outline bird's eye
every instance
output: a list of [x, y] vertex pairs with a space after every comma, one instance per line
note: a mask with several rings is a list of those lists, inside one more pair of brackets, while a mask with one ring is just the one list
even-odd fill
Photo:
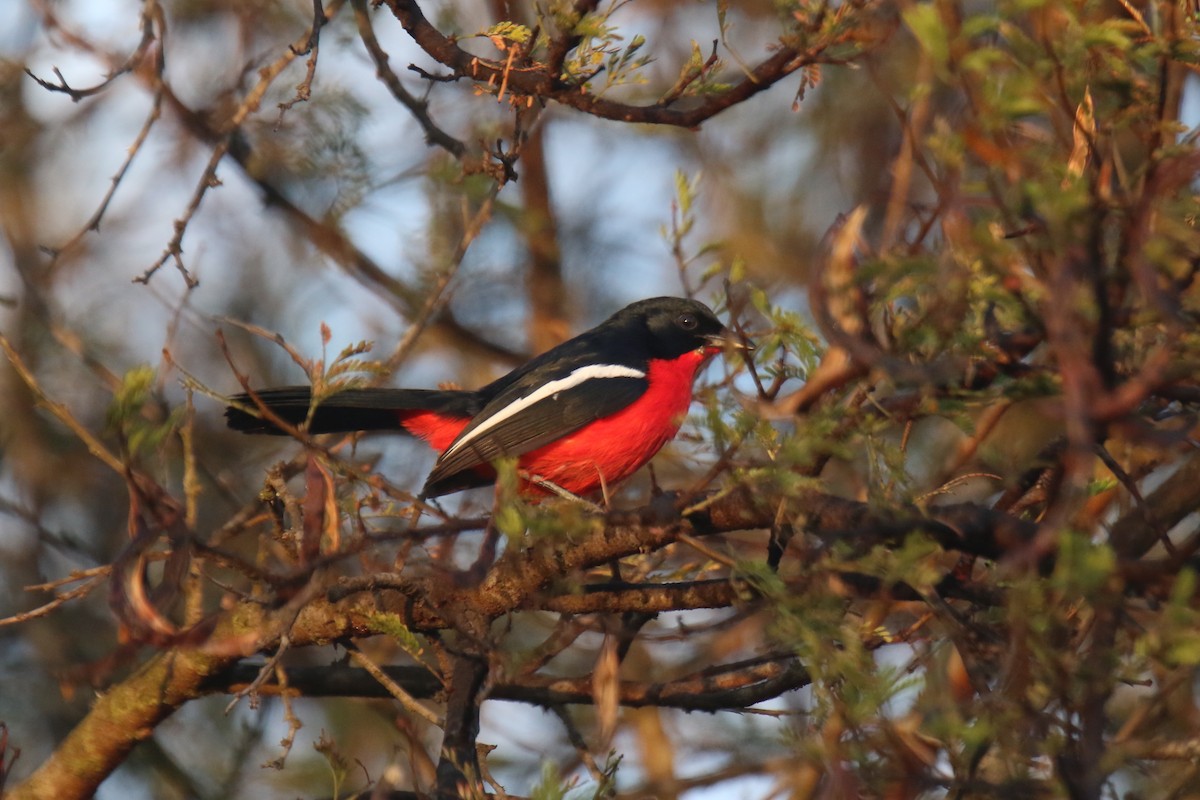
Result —
[[677, 318], [676, 322], [679, 327], [685, 330], [694, 330], [698, 324], [698, 319], [695, 315], [688, 313], [684, 313]]

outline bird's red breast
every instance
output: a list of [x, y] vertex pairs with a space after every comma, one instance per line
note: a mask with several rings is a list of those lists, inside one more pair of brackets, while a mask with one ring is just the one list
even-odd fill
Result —
[[[518, 468], [523, 475], [549, 482], [573, 494], [584, 496], [618, 483], [633, 474], [675, 436], [685, 418], [692, 399], [692, 389], [698, 370], [720, 349], [708, 346], [669, 360], [651, 360], [647, 372], [648, 388], [638, 399], [618, 412], [598, 420], [573, 433], [519, 457]], [[448, 417], [433, 411], [399, 411], [401, 425], [412, 434], [427, 442], [438, 453], [444, 452], [469, 422], [470, 418]], [[526, 480], [522, 491], [530, 495], [546, 495], [551, 491]]]
[[616, 413], [598, 420], [571, 434], [521, 457], [518, 463], [520, 469], [528, 475], [540, 477], [576, 495], [589, 495], [605, 485], [612, 486], [633, 474], [675, 436], [685, 418], [692, 399], [692, 387], [699, 368], [708, 360], [710, 354], [698, 349], [671, 360], [651, 360], [647, 373], [649, 387], [637, 400]]

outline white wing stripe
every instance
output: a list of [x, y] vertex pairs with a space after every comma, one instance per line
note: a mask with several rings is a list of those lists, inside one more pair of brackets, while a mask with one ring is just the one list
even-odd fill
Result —
[[615, 378], [645, 378], [645, 372], [624, 365], [592, 365], [578, 368], [566, 377], [544, 384], [528, 395], [516, 400], [497, 412], [456, 442], [441, 455], [442, 460], [449, 456], [500, 423], [540, 401], [563, 391], [576, 387], [589, 380]]

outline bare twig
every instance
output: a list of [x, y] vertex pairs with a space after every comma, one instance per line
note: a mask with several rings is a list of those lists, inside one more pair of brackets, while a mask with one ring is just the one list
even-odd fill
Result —
[[466, 144], [452, 136], [434, 123], [430, 115], [427, 101], [416, 97], [405, 88], [396, 74], [389, 67], [389, 57], [379, 44], [372, 27], [367, 7], [366, 0], [351, 0], [360, 37], [363, 43], [376, 66], [377, 77], [384, 83], [395, 99], [407, 108], [423, 130], [428, 144], [441, 147], [455, 157], [461, 159], [466, 152]]
[[[185, 266], [182, 259], [182, 242], [187, 229], [209, 189], [221, 185], [216, 175], [217, 169], [232, 145], [233, 137], [245, 120], [258, 109], [268, 89], [284, 70], [307, 49], [311, 34], [306, 34], [294, 43], [272, 63], [258, 71], [259, 80], [229, 117], [225, 126], [225, 133], [216, 144], [203, 171], [184, 213], [174, 223], [175, 232], [157, 261], [133, 281], [139, 283], [147, 283], [159, 269], [169, 261], [173, 261], [190, 289], [199, 284]], [[340, 9], [345, 0], [332, 0], [325, 12], [325, 20], [332, 18]]]
[[437, 715], [417, 702], [415, 698], [396, 681], [363, 653], [357, 647], [350, 649], [348, 653], [350, 660], [362, 668], [386, 690], [388, 694], [399, 702], [404, 709], [433, 726], [441, 727], [442, 721]]
[[95, 457], [119, 475], [125, 475], [125, 466], [122, 460], [106, 446], [87, 428], [83, 425], [65, 405], [51, 399], [5, 335], [0, 332], [0, 346], [15, 371], [39, 402], [77, 437]]
[[319, 53], [320, 32], [328, 20], [322, 5], [322, 0], [313, 0], [313, 20], [308, 39], [303, 50], [298, 51], [296, 55], [310, 55], [306, 64], [306, 73], [304, 78], [296, 88], [296, 95], [290, 100], [278, 104], [279, 114], [276, 124], [276, 130], [281, 125], [285, 114], [298, 103], [306, 102], [310, 99], [312, 82], [315, 76]]
[[[25, 73], [42, 87], [50, 91], [66, 94], [74, 102], [97, 95], [109, 87], [119, 78], [138, 69], [150, 52], [155, 41], [155, 22], [161, 32], [165, 29], [165, 21], [157, 0], [150, 0], [144, 4], [141, 18], [142, 38], [132, 53], [121, 63], [113, 68], [101, 83], [82, 89], [71, 87], [57, 67], [52, 69], [59, 82], [53, 83], [40, 78], [26, 67]], [[34, 5], [42, 16], [47, 29], [59, 31], [73, 46], [86, 52], [97, 53], [96, 48], [89, 40], [65, 29], [45, 0], [35, 0]], [[158, 64], [156, 71], [161, 71], [161, 50], [156, 60]]]
[[[36, 608], [0, 619], [0, 627], [21, 623], [48, 615], [69, 601], [85, 596], [100, 585], [108, 575], [109, 567], [97, 568], [102, 573], [87, 580], [79, 586], [57, 595], [51, 600]], [[79, 580], [78, 576], [74, 575], [65, 580]], [[26, 587], [27, 589], [36, 588], [44, 588], [44, 584], [36, 587]]]

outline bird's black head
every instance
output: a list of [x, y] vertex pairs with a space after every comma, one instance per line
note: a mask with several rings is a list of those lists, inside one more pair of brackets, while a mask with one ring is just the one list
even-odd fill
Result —
[[672, 359], [694, 350], [711, 347], [714, 352], [720, 348], [728, 333], [725, 327], [710, 309], [702, 303], [690, 299], [670, 297], [658, 297], [635, 302], [614, 315], [613, 322], [619, 321], [635, 329], [640, 328], [651, 333], [648, 342], [653, 358]]

